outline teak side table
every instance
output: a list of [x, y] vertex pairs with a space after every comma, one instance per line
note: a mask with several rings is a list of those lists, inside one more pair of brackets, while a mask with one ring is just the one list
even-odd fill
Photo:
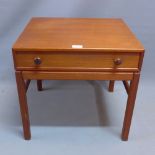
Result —
[[21, 113], [24, 133], [24, 138], [28, 140], [31, 138], [29, 118], [26, 94], [30, 81], [31, 80], [37, 80], [38, 90], [42, 90], [42, 80], [46, 79], [51, 80], [110, 80], [109, 91], [113, 91], [114, 87], [114, 81], [119, 80], [123, 81], [128, 97], [124, 120], [122, 132], [122, 140], [128, 140], [128, 136], [135, 102], [139, 79], [144, 53], [144, 48], [127, 26], [122, 19], [77, 18], [32, 18], [31, 20], [12, 48], [18, 92]]

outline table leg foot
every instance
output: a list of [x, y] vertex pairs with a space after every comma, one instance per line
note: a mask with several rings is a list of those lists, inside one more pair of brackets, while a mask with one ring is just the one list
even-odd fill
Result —
[[26, 86], [24, 80], [22, 76], [22, 72], [18, 71], [17, 70], [15, 74], [16, 76], [16, 80], [18, 93], [19, 101], [20, 109], [22, 120], [24, 135], [25, 140], [29, 140], [31, 137], [30, 124], [29, 119], [28, 108], [26, 94]]
[[109, 92], [113, 92], [114, 90], [114, 85], [115, 81], [114, 80], [110, 80], [109, 85]]
[[38, 91], [42, 91], [43, 90], [42, 87], [42, 80], [37, 80], [37, 87]]
[[127, 141], [128, 139], [129, 132], [132, 118], [134, 108], [136, 97], [138, 86], [140, 74], [138, 73], [134, 73], [133, 78], [131, 81], [129, 92], [128, 96], [126, 109], [125, 114], [123, 126], [122, 131], [122, 140]]

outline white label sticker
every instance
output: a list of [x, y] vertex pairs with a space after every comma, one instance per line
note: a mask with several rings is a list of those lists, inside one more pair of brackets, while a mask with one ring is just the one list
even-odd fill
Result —
[[72, 45], [72, 48], [83, 48], [83, 45]]

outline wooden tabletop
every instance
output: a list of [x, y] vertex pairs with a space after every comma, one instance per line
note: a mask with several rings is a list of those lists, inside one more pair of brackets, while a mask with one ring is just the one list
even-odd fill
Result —
[[99, 52], [106, 51], [111, 51], [128, 52], [126, 51], [133, 52], [143, 52], [144, 50], [143, 46], [137, 39], [127, 26], [122, 19], [112, 19], [90, 18], [47, 18], [44, 17], [40, 18], [32, 18], [29, 23], [16, 42], [13, 46], [13, 50], [20, 51], [62, 51], [60, 50], [67, 51], [101, 51]]

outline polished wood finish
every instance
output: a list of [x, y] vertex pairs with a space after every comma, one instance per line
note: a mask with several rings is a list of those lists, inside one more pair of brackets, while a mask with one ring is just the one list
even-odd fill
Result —
[[133, 79], [131, 81], [129, 93], [127, 103], [125, 114], [123, 126], [122, 133], [122, 140], [126, 141], [127, 140], [128, 140], [129, 131], [130, 129], [131, 121], [133, 113], [135, 102], [137, 92], [139, 79], [140, 75], [139, 73], [134, 73]]
[[122, 80], [122, 78], [126, 80], [131, 80], [133, 76], [133, 73], [120, 73], [102, 72], [49, 72], [29, 71], [23, 71], [22, 74], [24, 79], [34, 79], [34, 80], [38, 78], [38, 79], [42, 79], [51, 80], [49, 79], [56, 80], [62, 80], [60, 79], [67, 80], [115, 80]]
[[[122, 19], [118, 19], [86, 18], [48, 18], [42, 17], [44, 18], [32, 18], [32, 19], [27, 26], [16, 42], [13, 46], [14, 51], [43, 51], [41, 52], [48, 51], [62, 51], [71, 52], [78, 51], [98, 52], [98, 51], [103, 52], [107, 51], [120, 52], [143, 52], [144, 48], [127, 26]], [[83, 47], [82, 49], [72, 48], [72, 45], [82, 45]]]
[[127, 94], [129, 94], [130, 86], [128, 82], [129, 81], [123, 80], [123, 83], [126, 90]]
[[113, 92], [114, 90], [114, 85], [115, 81], [114, 80], [110, 80], [109, 85], [109, 92]]
[[[138, 53], [112, 53], [114, 52], [108, 53], [84, 53], [76, 52], [72, 53], [54, 52], [51, 53], [47, 52], [16, 52], [15, 56], [16, 68], [18, 70], [57, 70], [61, 71], [66, 70], [91, 71], [97, 71], [95, 70], [102, 71], [112, 70], [119, 71], [125, 70], [128, 71], [138, 71], [139, 55]], [[41, 64], [36, 65], [34, 62], [35, 57], [36, 58], [40, 58], [42, 62], [41, 63]], [[122, 61], [122, 64], [115, 64], [115, 59], [119, 59], [118, 58]]]
[[26, 88], [24, 80], [22, 76], [22, 73], [18, 71], [17, 70], [15, 74], [16, 76], [16, 80], [18, 92], [19, 100], [20, 108], [22, 119], [24, 133], [24, 137], [27, 141], [28, 140], [31, 138], [30, 125], [29, 118], [28, 109], [26, 95]]
[[[28, 111], [26, 99], [26, 91], [29, 84], [29, 80], [37, 80], [37, 84], [38, 90], [42, 90], [42, 80], [46, 79], [49, 80], [110, 80], [109, 91], [113, 91], [114, 87], [114, 80], [122, 80], [128, 94], [128, 98], [122, 133], [122, 140], [127, 140], [128, 138], [132, 115], [134, 107], [140, 72], [141, 71], [144, 54], [144, 48], [122, 19], [79, 18], [32, 18], [31, 20], [13, 46], [12, 50], [16, 75], [19, 98], [25, 139], [30, 139], [30, 129], [28, 115]], [[129, 87], [126, 81], [132, 81]], [[26, 85], [23, 80], [28, 80]]]
[[143, 62], [144, 54], [145, 51], [141, 53], [140, 54], [139, 67], [138, 66], [139, 70], [140, 72], [142, 67]]

